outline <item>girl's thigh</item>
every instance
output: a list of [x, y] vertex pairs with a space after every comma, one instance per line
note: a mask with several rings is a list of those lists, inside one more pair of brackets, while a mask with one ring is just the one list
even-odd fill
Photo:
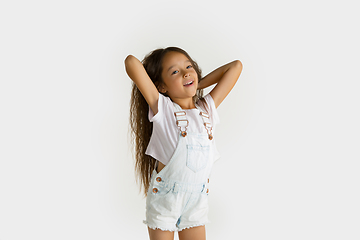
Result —
[[155, 229], [148, 228], [149, 232], [149, 234], [150, 240], [173, 240], [174, 238], [174, 232], [170, 231], [163, 231], [159, 229]]
[[198, 226], [200, 227], [195, 227], [187, 229], [185, 229], [179, 232], [179, 240], [195, 240], [193, 239], [200, 240], [206, 240], [206, 235], [205, 226]]

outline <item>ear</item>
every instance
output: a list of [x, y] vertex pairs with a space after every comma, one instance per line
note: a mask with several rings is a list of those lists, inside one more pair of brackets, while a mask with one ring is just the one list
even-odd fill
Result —
[[167, 91], [165, 86], [163, 85], [165, 84], [160, 83], [157, 87], [158, 91], [161, 93], [165, 94]]

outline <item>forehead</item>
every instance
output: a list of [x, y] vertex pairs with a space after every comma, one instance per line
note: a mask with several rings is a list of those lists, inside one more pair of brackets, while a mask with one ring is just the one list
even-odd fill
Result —
[[162, 64], [164, 68], [172, 66], [179, 64], [183, 64], [184, 62], [188, 62], [189, 60], [185, 55], [179, 52], [176, 52], [172, 51], [167, 53], [166, 53], [163, 60], [163, 64]]

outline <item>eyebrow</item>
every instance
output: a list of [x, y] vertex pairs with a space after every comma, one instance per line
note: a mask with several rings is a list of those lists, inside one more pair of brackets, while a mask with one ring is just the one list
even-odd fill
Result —
[[[175, 65], [171, 66], [170, 66], [167, 71], [168, 72], [171, 68], [175, 67]], [[190, 62], [191, 64], [191, 61], [189, 60], [187, 60], [183, 63]]]

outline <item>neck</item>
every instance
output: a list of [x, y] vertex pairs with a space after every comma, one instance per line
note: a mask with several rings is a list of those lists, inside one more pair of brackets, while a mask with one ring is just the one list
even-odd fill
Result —
[[191, 109], [195, 108], [195, 105], [192, 98], [188, 98], [190, 99], [173, 99], [173, 102], [177, 103], [182, 109]]

